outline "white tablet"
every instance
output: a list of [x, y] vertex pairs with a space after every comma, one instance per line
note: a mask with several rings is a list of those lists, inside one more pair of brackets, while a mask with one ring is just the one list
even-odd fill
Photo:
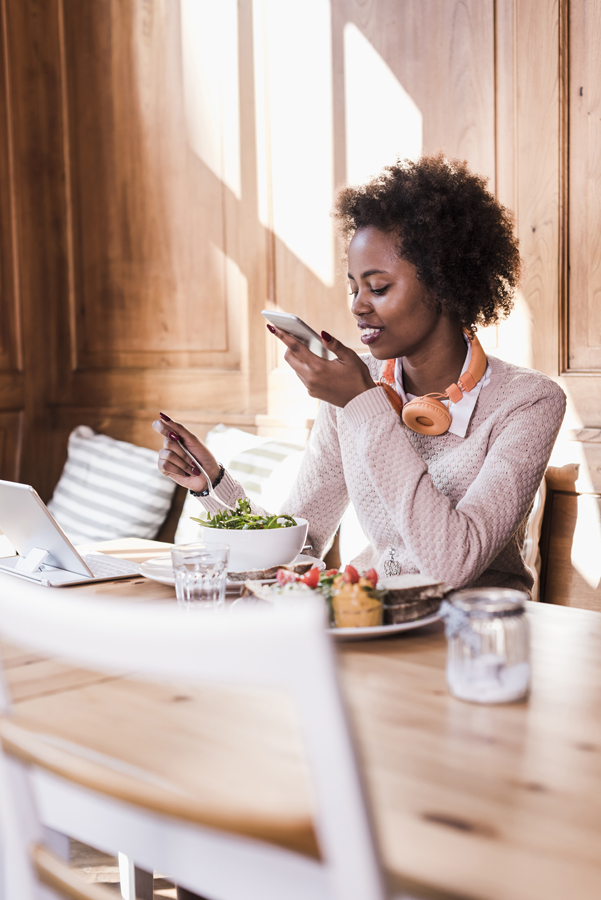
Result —
[[[138, 573], [139, 567], [134, 563], [101, 554], [80, 555], [32, 486], [19, 483], [0, 480], [0, 527], [19, 556], [0, 559], [0, 570], [51, 585], [61, 585], [129, 577]], [[40, 550], [41, 565], [36, 565], [36, 549]], [[25, 563], [30, 558], [30, 565]]]

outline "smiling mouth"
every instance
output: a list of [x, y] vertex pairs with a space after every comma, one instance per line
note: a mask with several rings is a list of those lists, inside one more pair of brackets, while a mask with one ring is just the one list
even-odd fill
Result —
[[383, 332], [384, 328], [382, 327], [378, 328], [374, 327], [362, 327], [361, 330], [361, 342], [365, 344], [370, 344], [374, 342], [379, 336]]

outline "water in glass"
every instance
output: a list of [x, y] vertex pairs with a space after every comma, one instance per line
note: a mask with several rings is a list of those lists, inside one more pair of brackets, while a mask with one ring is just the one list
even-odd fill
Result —
[[176, 594], [179, 606], [189, 610], [213, 610], [224, 606], [229, 550], [229, 546], [222, 543], [197, 543], [177, 545], [171, 549], [172, 563], [175, 578]]

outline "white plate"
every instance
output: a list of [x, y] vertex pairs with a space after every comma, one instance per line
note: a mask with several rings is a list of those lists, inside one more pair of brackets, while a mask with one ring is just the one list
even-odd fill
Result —
[[[164, 554], [146, 561], [140, 564], [140, 574], [150, 579], [163, 584], [174, 586], [175, 582], [171, 562], [171, 558], [169, 554]], [[316, 566], [321, 570], [325, 569], [325, 563], [321, 560], [301, 553], [294, 561], [294, 565], [305, 563], [311, 563]], [[244, 582], [240, 581], [227, 581], [226, 587], [226, 591], [242, 590]], [[261, 582], [267, 584], [274, 583], [276, 579], [270, 579]]]
[[332, 635], [336, 640], [344, 641], [367, 640], [391, 636], [398, 633], [415, 629], [431, 624], [437, 621], [442, 617], [439, 612], [432, 615], [419, 619], [397, 624], [377, 626], [352, 628], [329, 628], [328, 633]]

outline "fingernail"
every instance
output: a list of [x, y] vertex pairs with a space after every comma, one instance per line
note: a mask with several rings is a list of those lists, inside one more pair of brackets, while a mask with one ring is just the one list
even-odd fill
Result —
[[200, 475], [200, 471], [197, 467], [193, 467], [192, 470], [191, 474], [195, 476], [196, 476]]
[[267, 324], [267, 328], [271, 333], [275, 335], [276, 333], [276, 329], [271, 324]]
[[332, 341], [332, 336], [325, 331], [321, 331], [321, 337], [328, 343]]
[[170, 439], [174, 441], [179, 442], [179, 435], [173, 432], [170, 432], [168, 436], [169, 438]]
[[162, 420], [166, 422], [170, 422], [172, 421], [170, 417], [169, 417], [165, 414], [161, 412], [159, 414]]

